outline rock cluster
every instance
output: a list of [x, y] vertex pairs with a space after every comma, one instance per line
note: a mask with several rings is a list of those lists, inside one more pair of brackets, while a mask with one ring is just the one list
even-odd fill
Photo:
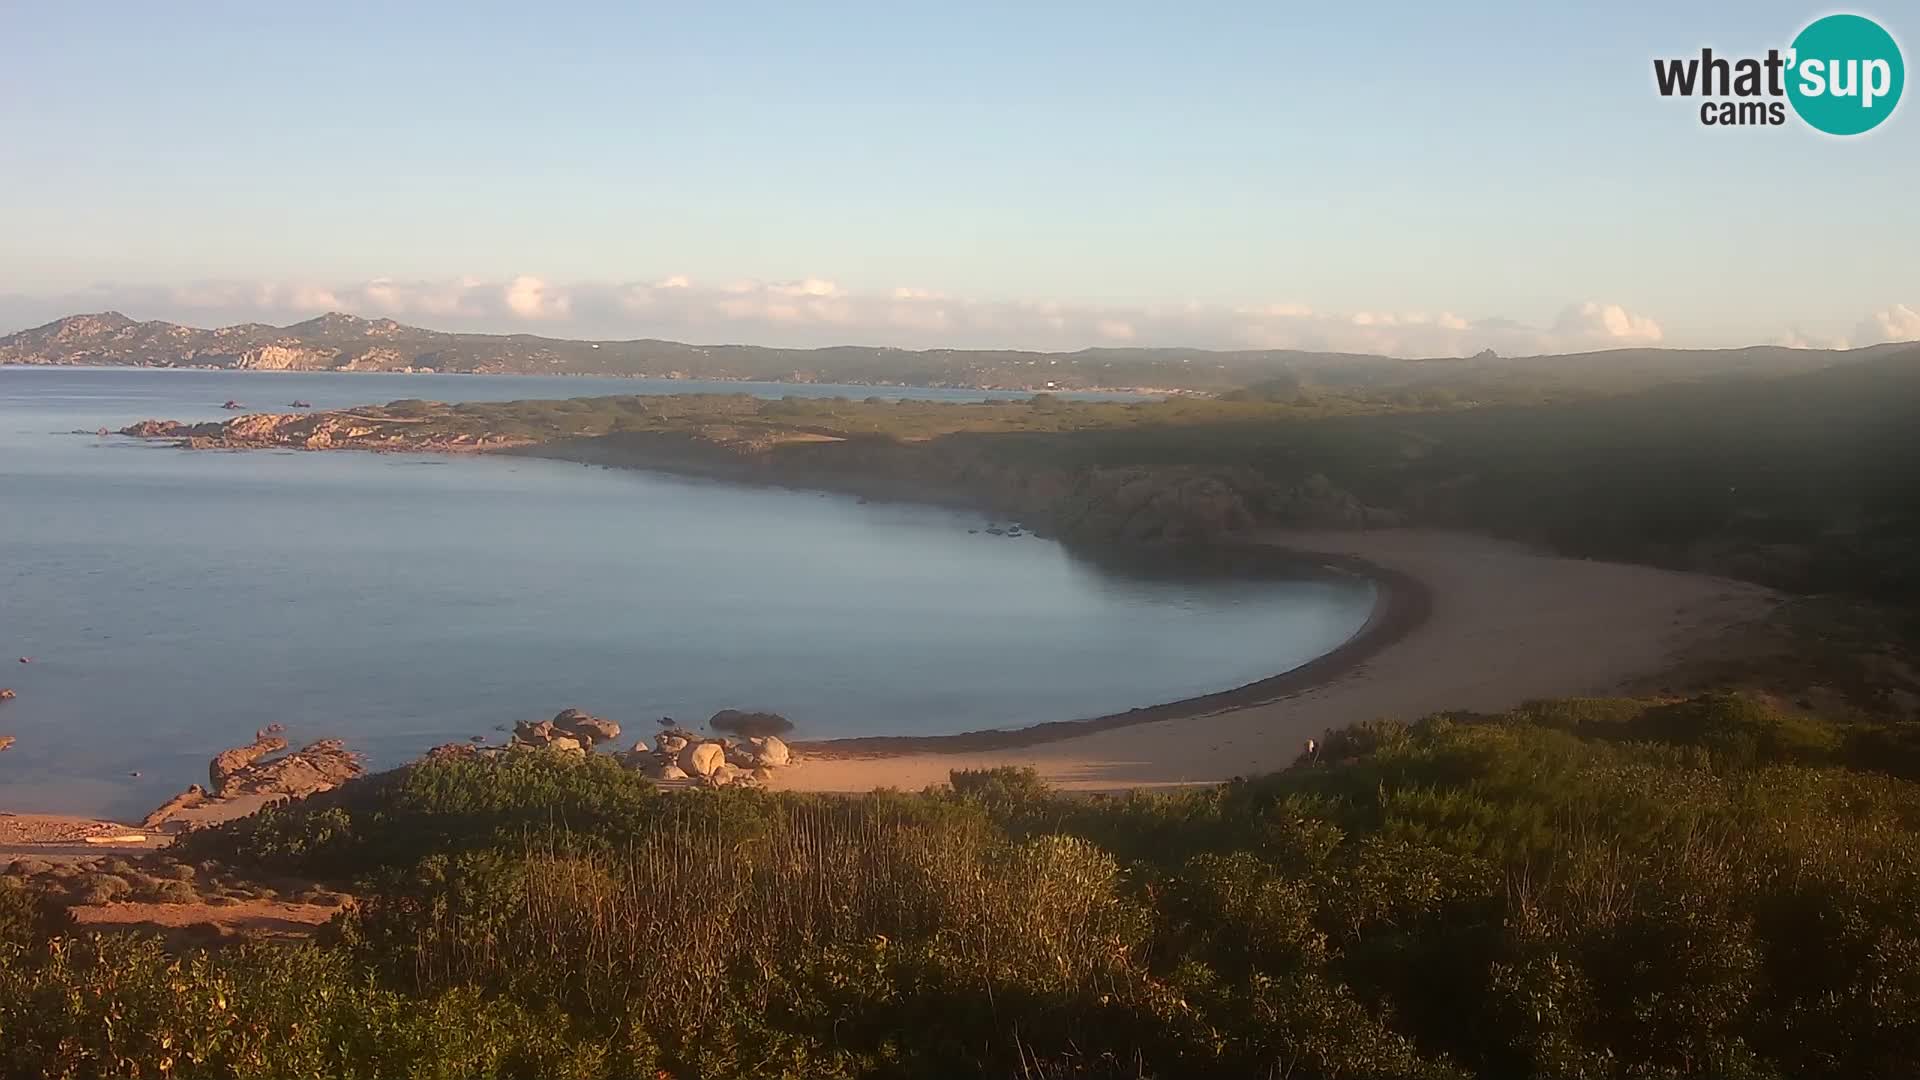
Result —
[[278, 724], [259, 730], [251, 743], [224, 750], [209, 761], [209, 786], [192, 785], [143, 818], [142, 827], [152, 829], [181, 812], [211, 802], [218, 802], [248, 796], [264, 796], [297, 798], [333, 788], [364, 772], [361, 758], [337, 739], [321, 739], [290, 753], [285, 753], [288, 744], [280, 735], [282, 727]]
[[509, 748], [541, 748], [572, 752], [586, 752], [597, 744], [610, 742], [619, 737], [621, 729], [617, 723], [594, 716], [576, 708], [569, 708], [561, 711], [550, 720], [534, 722], [523, 721], [515, 725]]
[[756, 735], [738, 739], [725, 737], [708, 739], [677, 726], [662, 731], [651, 750], [642, 741], [622, 757], [625, 764], [658, 781], [693, 781], [710, 787], [762, 783], [772, 778], [772, 770], [793, 764], [791, 749], [776, 734]]

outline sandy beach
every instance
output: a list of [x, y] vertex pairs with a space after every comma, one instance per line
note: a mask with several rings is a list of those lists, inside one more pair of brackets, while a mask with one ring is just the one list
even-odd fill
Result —
[[1298, 552], [1363, 561], [1424, 585], [1425, 618], [1322, 683], [1276, 695], [1276, 699], [1165, 720], [1108, 726], [1027, 746], [877, 754], [820, 743], [798, 768], [778, 772], [773, 788], [846, 793], [885, 787], [914, 790], [945, 781], [952, 769], [1030, 765], [1055, 787], [1091, 791], [1208, 783], [1285, 768], [1296, 758], [1306, 737], [1374, 717], [1408, 720], [1446, 709], [1497, 711], [1537, 698], [1606, 694], [1670, 667], [1676, 657], [1727, 629], [1763, 616], [1780, 597], [1758, 586], [1711, 576], [1541, 554], [1522, 545], [1466, 533], [1400, 529], [1357, 532], [1267, 531], [1260, 541]]

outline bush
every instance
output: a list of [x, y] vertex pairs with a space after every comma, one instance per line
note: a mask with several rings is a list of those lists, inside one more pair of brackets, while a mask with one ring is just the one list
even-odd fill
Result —
[[195, 888], [189, 881], [162, 880], [153, 882], [141, 895], [141, 899], [162, 904], [193, 904], [198, 902], [200, 898]]
[[75, 1073], [77, 1060], [112, 1064], [183, 1049], [210, 1075], [500, 1075], [788, 1077], [968, 1076], [1673, 1077], [1900, 1077], [1920, 1051], [1920, 786], [1833, 765], [1852, 743], [1749, 700], [1711, 697], [1657, 706], [1604, 700], [1536, 703], [1503, 715], [1455, 714], [1333, 732], [1318, 763], [1216, 787], [1098, 799], [1051, 792], [1027, 769], [959, 771], [931, 794], [828, 798], [735, 791], [654, 794], [622, 770], [532, 756], [412, 768], [193, 838], [190, 844], [310, 876], [322, 870], [368, 883], [311, 946], [149, 956], [132, 944], [80, 944], [35, 921], [0, 965], [0, 1074]]

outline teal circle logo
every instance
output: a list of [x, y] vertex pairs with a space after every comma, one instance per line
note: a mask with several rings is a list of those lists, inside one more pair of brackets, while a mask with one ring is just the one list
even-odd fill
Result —
[[1895, 109], [1904, 87], [1904, 65], [1898, 45], [1887, 31], [1871, 19], [1851, 14], [1834, 14], [1811, 22], [1793, 41], [1786, 93], [1796, 113], [1809, 125], [1828, 134], [1845, 136], [1865, 133], [1883, 122]]

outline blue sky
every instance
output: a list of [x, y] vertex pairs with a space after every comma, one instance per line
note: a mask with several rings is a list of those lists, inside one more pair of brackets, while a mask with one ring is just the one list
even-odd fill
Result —
[[[1476, 346], [1715, 345], [1920, 335], [1919, 104], [1906, 103], [1874, 134], [1838, 140], [1802, 128], [1702, 128], [1695, 103], [1657, 97], [1652, 57], [1765, 52], [1829, 9], [1793, 4], [1438, 5], [1405, 1], [1380, 4], [500, 4], [16, 3], [0, 8], [0, 331], [90, 305], [185, 321], [292, 320], [332, 305], [431, 325], [778, 343], [1304, 345], [1426, 354]], [[1920, 39], [1920, 13], [1905, 4], [1872, 14], [1906, 44]]]

